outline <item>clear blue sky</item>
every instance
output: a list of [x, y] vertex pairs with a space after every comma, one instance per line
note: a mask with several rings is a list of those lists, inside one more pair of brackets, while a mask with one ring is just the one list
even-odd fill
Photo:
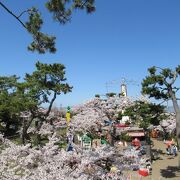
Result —
[[[93, 15], [87, 15], [86, 13], [77, 11], [73, 15], [71, 23], [64, 26], [54, 23], [43, 6], [44, 0], [33, 0], [29, 1], [19, 0], [10, 1], [0, 0], [10, 7], [10, 9], [18, 14], [25, 9], [33, 5], [40, 8], [46, 21], [43, 30], [48, 33], [53, 34], [57, 36], [57, 46], [58, 50], [56, 54], [50, 54], [40, 55], [36, 53], [28, 52], [26, 48], [31, 39], [31, 37], [11, 15], [7, 14], [0, 6], [0, 37], [1, 41], [0, 56], [0, 75], [9, 75], [16, 74], [23, 77], [26, 72], [31, 73], [34, 69], [34, 65], [37, 60], [46, 63], [61, 63], [66, 66], [66, 70], [68, 83], [74, 87], [72, 93], [65, 95], [59, 97], [56, 102], [57, 107], [61, 104], [64, 106], [82, 103], [91, 98], [96, 94], [106, 94], [106, 90], [105, 83], [114, 80], [119, 80], [119, 84], [108, 88], [109, 92], [114, 92], [119, 93], [120, 89], [120, 83], [122, 76], [128, 79], [132, 79], [140, 83], [147, 73], [147, 68], [154, 65], [164, 67], [168, 67], [173, 68], [180, 63], [180, 0], [174, 0], [97, 0], [96, 6], [97, 10]], [[135, 96], [140, 93], [140, 87], [133, 85], [128, 85], [128, 95]]]

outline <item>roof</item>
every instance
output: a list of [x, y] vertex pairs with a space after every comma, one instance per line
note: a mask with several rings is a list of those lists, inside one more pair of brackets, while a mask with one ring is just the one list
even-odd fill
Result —
[[115, 124], [115, 127], [120, 128], [129, 127], [129, 125], [121, 123], [119, 124]]
[[144, 132], [129, 132], [126, 134], [132, 137], [140, 137], [145, 136]]
[[144, 131], [143, 128], [135, 127], [131, 127], [127, 130], [130, 131]]

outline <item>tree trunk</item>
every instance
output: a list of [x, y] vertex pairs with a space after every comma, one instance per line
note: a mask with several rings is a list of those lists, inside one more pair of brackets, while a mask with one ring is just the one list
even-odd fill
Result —
[[[178, 145], [177, 143], [178, 147], [178, 151], [180, 148], [180, 112], [176, 113], [176, 131], [177, 141]], [[180, 168], [180, 155], [178, 152], [178, 162]]]
[[10, 122], [9, 121], [5, 121], [8, 123], [6, 123], [6, 127], [5, 134], [4, 133], [5, 137], [6, 137], [10, 135]]
[[31, 124], [34, 118], [31, 118], [27, 123], [26, 125], [25, 120], [23, 120], [23, 128], [21, 137], [22, 141], [22, 142], [25, 146], [26, 140], [27, 138], [28, 140], [28, 136], [27, 131]]
[[51, 113], [52, 106], [55, 100], [57, 95], [56, 91], [55, 91], [52, 99], [51, 100], [48, 110], [46, 113], [45, 117], [46, 115], [46, 117], [49, 116], [50, 111]]
[[26, 143], [26, 141], [29, 137], [27, 133], [28, 128], [24, 127], [26, 128], [23, 128], [23, 130], [21, 138], [23, 144], [25, 145]]
[[36, 145], [39, 145], [41, 141], [41, 136], [38, 132], [40, 131], [42, 124], [43, 126], [43, 121], [42, 118], [39, 122], [38, 120], [35, 125], [36, 129], [36, 136], [35, 134], [36, 141]]
[[[171, 97], [173, 103], [174, 111], [175, 109], [176, 119], [176, 131], [177, 143], [178, 149], [179, 151], [180, 145], [180, 110], [178, 104], [177, 99], [174, 92], [171, 90], [170, 89], [169, 93]], [[180, 156], [178, 153], [178, 164], [180, 168]]]

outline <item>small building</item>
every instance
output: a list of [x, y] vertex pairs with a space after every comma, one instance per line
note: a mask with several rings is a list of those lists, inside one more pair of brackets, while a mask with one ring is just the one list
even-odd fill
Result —
[[84, 134], [81, 139], [81, 143], [83, 150], [90, 150], [92, 146], [91, 138], [85, 134]]
[[127, 131], [127, 135], [131, 137], [133, 139], [137, 138], [142, 141], [146, 140], [145, 139], [145, 133], [143, 128], [135, 127], [130, 127]]

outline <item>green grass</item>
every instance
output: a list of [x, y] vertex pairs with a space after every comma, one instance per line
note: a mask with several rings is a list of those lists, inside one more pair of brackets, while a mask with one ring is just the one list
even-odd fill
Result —
[[12, 138], [11, 140], [14, 144], [18, 145], [22, 145], [22, 139], [19, 137], [14, 137], [16, 138]]
[[63, 137], [61, 136], [65, 137], [67, 133], [67, 128], [59, 128], [59, 130], [58, 128], [56, 132], [58, 137]]
[[67, 145], [67, 142], [65, 141], [60, 141], [54, 144], [57, 145], [58, 145], [60, 149], [66, 149]]
[[60, 149], [66, 149], [67, 145], [66, 139], [67, 135], [67, 128], [59, 128], [58, 130], [57, 128], [56, 134], [57, 132], [57, 137], [59, 137], [60, 138], [61, 136], [61, 140], [55, 144], [58, 145]]

